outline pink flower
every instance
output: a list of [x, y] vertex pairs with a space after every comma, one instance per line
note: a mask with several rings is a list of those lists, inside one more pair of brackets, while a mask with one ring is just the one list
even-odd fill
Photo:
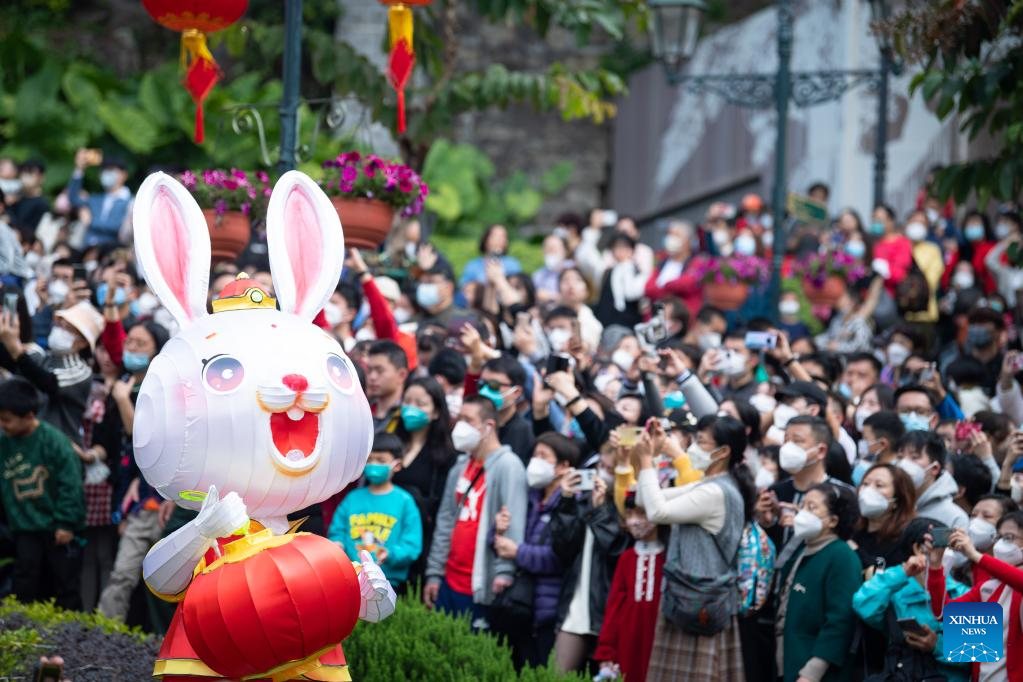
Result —
[[197, 182], [197, 178], [192, 171], [186, 170], [181, 177], [182, 182], [186, 188], [191, 189], [195, 186]]
[[347, 183], [353, 183], [357, 180], [358, 176], [358, 171], [355, 167], [348, 166], [343, 168], [341, 174], [342, 180]]
[[239, 184], [236, 180], [228, 179], [224, 179], [222, 183], [223, 188], [229, 190], [235, 190], [239, 188]]
[[259, 182], [265, 183], [269, 182], [269, 177], [267, 173], [263, 171], [256, 171], [256, 177]]

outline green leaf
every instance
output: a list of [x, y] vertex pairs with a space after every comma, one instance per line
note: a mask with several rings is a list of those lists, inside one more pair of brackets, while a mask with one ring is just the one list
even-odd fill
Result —
[[1012, 200], [1016, 198], [1013, 191], [1015, 184], [1015, 173], [1012, 163], [1006, 161], [1002, 163], [1001, 171], [998, 176], [998, 185], [997, 198], [1004, 200]]
[[143, 110], [129, 104], [118, 103], [113, 101], [104, 101], [97, 107], [97, 115], [104, 123], [108, 132], [130, 151], [139, 154], [145, 154], [151, 152], [158, 140], [158, 131], [156, 125]]
[[575, 165], [572, 161], [562, 160], [556, 164], [542, 175], [540, 179], [540, 187], [545, 194], [552, 195], [562, 191], [570, 181], [575, 171]]
[[451, 185], [446, 184], [434, 185], [430, 186], [430, 193], [426, 200], [426, 208], [435, 213], [443, 220], [450, 221], [456, 221], [463, 214], [459, 194]]

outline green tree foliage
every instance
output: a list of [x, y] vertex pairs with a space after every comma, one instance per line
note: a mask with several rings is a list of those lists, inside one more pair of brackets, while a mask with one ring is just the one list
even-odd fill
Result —
[[936, 174], [933, 190], [943, 198], [954, 197], [957, 202], [963, 202], [974, 193], [980, 204], [985, 205], [990, 199], [1014, 201], [1019, 198], [1023, 173], [1023, 123], [1019, 115], [1023, 104], [1023, 0], [989, 0], [984, 2], [956, 0], [913, 0], [889, 21], [875, 28], [891, 35], [898, 53], [922, 69], [911, 82], [911, 92], [919, 91], [932, 106], [941, 121], [955, 115], [960, 122], [960, 128], [972, 140], [985, 133], [997, 143], [999, 151], [992, 156], [949, 166]]

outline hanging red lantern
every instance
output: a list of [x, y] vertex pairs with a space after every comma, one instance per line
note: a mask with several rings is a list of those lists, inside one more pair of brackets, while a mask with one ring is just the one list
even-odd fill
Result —
[[185, 75], [182, 82], [196, 104], [195, 142], [200, 143], [204, 140], [203, 103], [209, 93], [220, 78], [221, 73], [206, 43], [206, 34], [225, 29], [242, 17], [247, 8], [248, 0], [142, 0], [146, 10], [157, 23], [172, 30], [181, 32], [181, 60]]
[[399, 133], [404, 133], [406, 129], [405, 100], [404, 89], [415, 65], [415, 55], [413, 45], [413, 17], [410, 5], [428, 5], [433, 0], [380, 0], [383, 4], [388, 5], [389, 44], [390, 50], [387, 75], [390, 83], [397, 93], [397, 112], [398, 116], [397, 129]]
[[226, 545], [224, 555], [199, 572], [187, 589], [180, 611], [188, 641], [202, 663], [220, 675], [233, 679], [252, 678], [292, 679], [320, 662], [352, 633], [359, 616], [360, 590], [356, 569], [337, 544], [319, 536], [303, 533], [274, 536], [267, 529]]

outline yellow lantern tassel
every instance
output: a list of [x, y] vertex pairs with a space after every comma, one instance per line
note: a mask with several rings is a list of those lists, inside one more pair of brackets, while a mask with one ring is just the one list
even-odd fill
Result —
[[199, 59], [209, 62], [214, 63], [214, 58], [207, 45], [205, 34], [199, 30], [193, 29], [189, 29], [182, 32], [181, 45], [181, 66], [183, 70], [192, 62]]
[[389, 6], [388, 15], [390, 47], [392, 51], [401, 39], [406, 40], [410, 51], [413, 43], [413, 15], [411, 10], [407, 5], [401, 4]]

